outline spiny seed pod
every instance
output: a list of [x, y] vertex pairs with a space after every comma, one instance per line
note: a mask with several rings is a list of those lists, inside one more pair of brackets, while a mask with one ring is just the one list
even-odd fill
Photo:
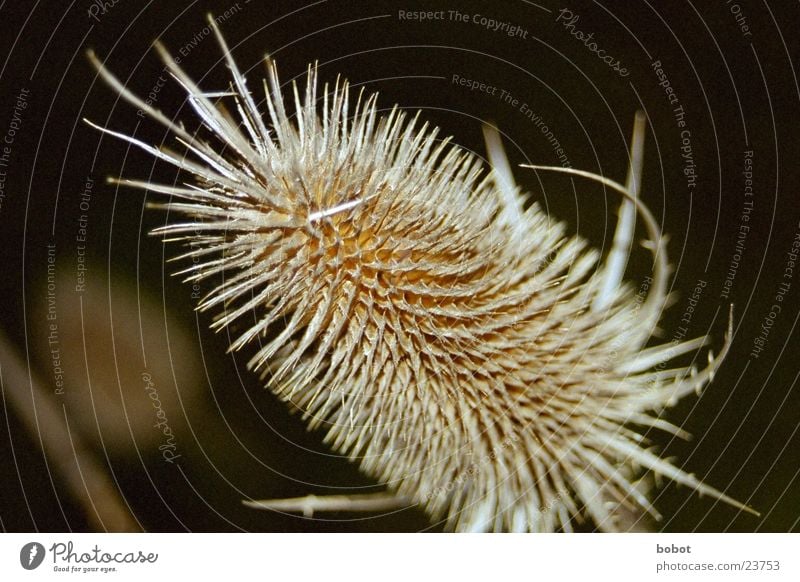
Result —
[[[624, 195], [620, 224], [610, 258], [599, 266], [599, 254], [534, 205], [525, 210], [495, 129], [485, 130], [493, 171], [482, 177], [482, 161], [395, 108], [385, 117], [378, 116], [375, 96], [351, 101], [346, 81], [324, 91], [319, 104], [316, 67], [309, 68], [303, 102], [294, 86], [294, 116], [287, 112], [274, 63], [267, 58], [266, 123], [213, 19], [209, 19], [233, 77], [229, 92], [205, 94], [158, 44], [158, 51], [215, 144], [202, 140], [131, 93], [92, 56], [101, 76], [127, 100], [170, 129], [188, 152], [180, 155], [103, 128], [98, 129], [132, 143], [191, 175], [193, 182], [183, 187], [127, 180], [122, 183], [173, 197], [166, 206], [188, 218], [155, 231], [185, 241], [188, 280], [223, 279], [198, 306], [200, 310], [222, 309], [212, 327], [218, 330], [240, 321], [248, 325], [230, 349], [259, 344], [248, 366], [262, 373], [274, 393], [301, 412], [309, 427], [325, 429], [330, 446], [359, 463], [362, 470], [456, 530], [554, 531], [587, 514], [603, 529], [618, 529], [617, 509], [632, 504], [656, 513], [633, 479], [644, 468], [744, 509], [748, 509], [652, 453], [634, 425], [681, 432], [656, 415], [664, 407], [709, 382], [728, 346], [702, 370], [664, 367], [669, 360], [702, 347], [706, 338], [646, 348], [665, 302], [668, 268], [661, 232], [637, 196], [641, 155], [641, 118], [627, 186], [577, 170], [560, 170], [594, 179]], [[635, 210], [643, 217], [656, 265], [646, 293], [620, 283], [629, 251]], [[235, 118], [223, 104], [235, 107]]]

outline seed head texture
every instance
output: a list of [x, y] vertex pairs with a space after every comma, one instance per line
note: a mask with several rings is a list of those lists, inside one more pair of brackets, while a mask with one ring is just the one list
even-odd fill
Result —
[[[480, 158], [438, 137], [437, 131], [395, 109], [380, 116], [374, 96], [353, 98], [345, 81], [318, 93], [316, 66], [309, 69], [303, 93], [294, 85], [293, 112], [283, 97], [274, 62], [268, 59], [263, 103], [257, 104], [212, 18], [233, 81], [228, 91], [205, 94], [158, 44], [158, 49], [203, 126], [193, 134], [126, 89], [92, 54], [100, 75], [124, 98], [170, 129], [186, 152], [179, 154], [104, 128], [98, 129], [134, 144], [185, 172], [191, 179], [183, 186], [120, 179], [121, 183], [170, 196], [168, 209], [185, 217], [156, 231], [186, 244], [187, 281], [216, 281], [198, 309], [217, 312], [212, 328], [237, 330], [231, 350], [256, 346], [249, 367], [261, 373], [271, 391], [299, 411], [309, 427], [323, 430], [331, 447], [359, 464], [363, 471], [457, 531], [555, 531], [587, 516], [604, 530], [622, 529], [615, 510], [630, 504], [657, 515], [636, 477], [645, 469], [744, 509], [748, 509], [656, 455], [635, 427], [681, 432], [658, 416], [662, 409], [709, 382], [728, 346], [703, 369], [666, 366], [674, 357], [699, 350], [707, 338], [647, 347], [665, 304], [668, 269], [664, 241], [656, 222], [638, 198], [641, 144], [632, 150], [631, 174], [625, 186], [586, 172], [564, 170], [575, 176], [595, 179], [624, 197], [616, 238], [607, 260], [534, 204], [525, 209], [495, 129], [484, 129], [492, 170], [487, 173]], [[656, 265], [645, 294], [622, 282], [635, 215], [643, 217]]]

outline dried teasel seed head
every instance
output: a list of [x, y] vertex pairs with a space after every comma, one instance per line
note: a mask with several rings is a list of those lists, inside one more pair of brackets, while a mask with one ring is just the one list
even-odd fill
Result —
[[[599, 254], [534, 204], [525, 210], [495, 129], [485, 129], [493, 171], [482, 177], [482, 161], [396, 109], [380, 117], [375, 97], [352, 99], [345, 81], [318, 96], [316, 67], [310, 67], [303, 100], [294, 86], [294, 112], [287, 112], [274, 62], [268, 60], [264, 119], [213, 19], [209, 19], [233, 76], [229, 91], [205, 94], [158, 44], [158, 49], [214, 143], [201, 140], [131, 93], [90, 54], [101, 76], [127, 100], [170, 129], [188, 152], [180, 155], [104, 128], [97, 129], [134, 144], [186, 172], [192, 179], [184, 187], [128, 180], [122, 183], [172, 196], [168, 208], [187, 217], [156, 231], [187, 243], [187, 280], [223, 279], [198, 306], [221, 311], [213, 329], [250, 322], [230, 347], [235, 350], [259, 343], [249, 367], [263, 373], [272, 391], [301, 411], [307, 425], [325, 430], [330, 446], [358, 462], [362, 470], [457, 530], [551, 531], [570, 527], [573, 518], [586, 514], [604, 529], [619, 528], [614, 508], [626, 503], [656, 513], [633, 479], [644, 468], [739, 507], [745, 507], [653, 454], [633, 426], [680, 431], [656, 416], [659, 410], [708, 382], [728, 347], [704, 369], [666, 368], [663, 363], [702, 347], [706, 338], [646, 348], [664, 305], [668, 271], [663, 238], [654, 219], [637, 197], [641, 159], [641, 118], [629, 182], [624, 186], [590, 173], [561, 169], [602, 183], [623, 196], [620, 224], [610, 257], [599, 265]], [[647, 299], [621, 283], [636, 213], [643, 217], [656, 263]]]

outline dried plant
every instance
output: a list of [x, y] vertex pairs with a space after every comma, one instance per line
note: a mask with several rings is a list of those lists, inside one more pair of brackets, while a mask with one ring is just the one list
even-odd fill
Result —
[[[375, 97], [351, 99], [346, 81], [317, 93], [317, 69], [310, 66], [303, 99], [294, 85], [294, 112], [287, 112], [274, 62], [267, 58], [268, 80], [264, 83], [267, 123], [213, 20], [209, 18], [233, 76], [229, 91], [205, 94], [158, 44], [157, 49], [213, 141], [205, 141], [134, 95], [91, 56], [101, 76], [127, 100], [170, 129], [187, 153], [176, 153], [105, 128], [97, 129], [134, 144], [192, 176], [183, 187], [123, 179], [120, 183], [172, 196], [166, 207], [187, 217], [155, 232], [187, 243], [188, 281], [222, 278], [198, 307], [222, 311], [211, 326], [217, 330], [247, 321], [231, 350], [259, 344], [248, 366], [262, 373], [272, 391], [301, 412], [309, 427], [323, 429], [331, 446], [358, 463], [362, 470], [456, 530], [554, 531], [585, 515], [605, 530], [623, 527], [614, 517], [621, 506], [632, 504], [656, 513], [634, 479], [644, 468], [741, 508], [745, 507], [654, 454], [634, 426], [681, 432], [657, 416], [660, 410], [710, 381], [729, 345], [703, 369], [664, 366], [672, 358], [698, 350], [707, 338], [646, 348], [665, 304], [668, 269], [663, 238], [654, 219], [638, 198], [642, 119], [634, 141], [632, 171], [625, 186], [586, 172], [550, 167], [595, 180], [624, 195], [620, 223], [610, 257], [600, 265], [599, 254], [534, 204], [525, 210], [495, 129], [485, 129], [492, 171], [483, 177], [482, 161], [395, 108], [386, 116], [378, 116]], [[635, 212], [643, 218], [656, 264], [647, 294], [621, 282], [630, 248]]]

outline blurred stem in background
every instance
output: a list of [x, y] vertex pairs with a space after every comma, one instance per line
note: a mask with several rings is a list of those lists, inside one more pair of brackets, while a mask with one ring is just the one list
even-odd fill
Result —
[[93, 530], [112, 532], [137, 532], [143, 529], [132, 514], [129, 505], [119, 494], [105, 467], [98, 462], [77, 431], [70, 430], [65, 404], [59, 405], [45, 389], [0, 330], [0, 392], [6, 412], [11, 408], [21, 420], [29, 431], [33, 440], [40, 442], [47, 467], [66, 483], [72, 495], [83, 507], [88, 521]]

